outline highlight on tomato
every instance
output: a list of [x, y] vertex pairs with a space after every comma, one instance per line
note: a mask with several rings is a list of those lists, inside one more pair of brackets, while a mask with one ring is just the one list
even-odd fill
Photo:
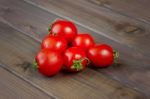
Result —
[[57, 74], [61, 69], [63, 65], [63, 60], [62, 56], [58, 52], [47, 49], [43, 49], [41, 50], [37, 53], [37, 54], [35, 58], [34, 68], [38, 69], [38, 71], [42, 74], [46, 76], [53, 76]]
[[77, 33], [77, 29], [74, 23], [70, 21], [66, 20], [56, 20], [50, 27], [49, 32], [50, 30], [50, 35], [54, 35], [63, 36], [68, 42], [72, 42], [72, 40], [76, 37]]
[[78, 34], [75, 38], [72, 43], [72, 46], [79, 47], [85, 50], [86, 52], [90, 47], [94, 46], [95, 42], [94, 44], [94, 38], [93, 40], [92, 36], [87, 33], [81, 33], [83, 34]]
[[91, 62], [95, 67], [107, 67], [112, 65], [119, 56], [119, 54], [116, 50], [115, 52], [112, 47], [106, 44], [98, 44], [100, 45], [96, 45], [88, 49], [87, 54], [87, 55]]
[[66, 49], [68, 45], [68, 44], [65, 38], [64, 38], [60, 36], [54, 36], [50, 35], [52, 36], [46, 36], [42, 41], [41, 45], [41, 49], [47, 49], [56, 51], [60, 53], [63, 53]]

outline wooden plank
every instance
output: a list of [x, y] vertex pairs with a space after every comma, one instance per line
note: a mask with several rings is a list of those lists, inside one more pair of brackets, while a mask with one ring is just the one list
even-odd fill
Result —
[[140, 21], [147, 22], [145, 23], [150, 23], [150, 13], [149, 15], [150, 5], [149, 7], [150, 1], [148, 0], [84, 0], [85, 2], [89, 2], [95, 5], [95, 6], [104, 7], [113, 11], [121, 14], [127, 16], [134, 18]]
[[108, 38], [130, 47], [136, 50], [137, 50], [145, 55], [150, 55], [150, 47], [147, 46], [150, 46], [150, 36], [149, 31], [150, 33], [150, 26], [149, 24], [142, 21], [142, 22], [127, 16], [125, 16], [106, 8], [107, 7], [94, 6], [96, 5], [90, 2], [86, 2], [85, 0], [77, 0], [73, 1], [69, 0], [60, 0], [62, 1], [56, 0], [31, 0], [25, 0], [25, 1], [41, 8], [45, 10], [56, 14], [68, 19], [74, 20], [77, 23], [85, 27], [102, 35], [103, 35]]
[[70, 74], [62, 72], [55, 76], [51, 78], [48, 78], [41, 75], [35, 71], [33, 70], [32, 63], [34, 59], [34, 57], [36, 53], [39, 49], [40, 44], [38, 42], [31, 38], [11, 28], [5, 24], [4, 25], [1, 21], [0, 24], [0, 47], [1, 45], [0, 54], [0, 63], [2, 64], [3, 68], [5, 68], [9, 70], [34, 86], [37, 86], [46, 93], [53, 96], [55, 98], [68, 99], [72, 98], [73, 99], [93, 99], [91, 98], [98, 99], [116, 99], [114, 98], [121, 99], [136, 99], [134, 98], [143, 99], [148, 99], [148, 97], [147, 97], [142, 94], [123, 85], [115, 81], [110, 79], [109, 77], [102, 75], [102, 74], [95, 71], [87, 68], [86, 70], [80, 73], [76, 74]]
[[[136, 49], [134, 49], [124, 45], [111, 40], [95, 32], [88, 30], [90, 29], [84, 28], [78, 25], [79, 31], [86, 31], [90, 33], [94, 38], [96, 41], [97, 42], [102, 42], [107, 43], [111, 45], [116, 49], [118, 49], [120, 53], [120, 57], [121, 65], [119, 66], [113, 66], [107, 69], [99, 70], [96, 71], [101, 72], [109, 77], [119, 81], [123, 84], [140, 91], [150, 96], [149, 94], [150, 90], [150, 80], [148, 80], [149, 78], [149, 69], [150, 59], [148, 55], [144, 55]], [[9, 2], [6, 1], [8, 0], [6, 0], [0, 3], [2, 7], [1, 12], [3, 12], [1, 16], [1, 20], [12, 27], [28, 35], [33, 37], [34, 36], [40, 40], [47, 34], [47, 28], [46, 28], [50, 21], [56, 18], [61, 18], [57, 16], [47, 12], [35, 6], [30, 5], [22, 1], [20, 1], [16, 0], [16, 2], [9, 0]], [[33, 59], [32, 57], [30, 61]]]
[[42, 92], [36, 88], [32, 86], [28, 83], [11, 74], [11, 73], [0, 67], [0, 99], [55, 99], [51, 97], [50, 97], [46, 94]]

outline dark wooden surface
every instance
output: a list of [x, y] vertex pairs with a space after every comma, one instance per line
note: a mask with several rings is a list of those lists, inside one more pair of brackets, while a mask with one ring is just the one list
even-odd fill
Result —
[[[149, 68], [150, 60], [149, 43], [150, 37], [149, 30], [148, 9], [144, 12], [141, 10], [144, 9], [144, 4], [147, 9], [149, 6], [142, 1], [138, 0], [143, 6], [139, 12], [137, 13], [129, 9], [138, 10], [139, 3], [134, 2], [134, 0], [130, 3], [127, 1], [112, 0], [112, 4], [110, 0], [82, 0], [73, 1], [67, 0], [27, 0], [23, 1], [17, 0], [0, 0], [0, 67], [3, 75], [6, 75], [6, 80], [5, 77], [0, 77], [0, 79], [7, 84], [1, 88], [0, 92], [4, 98], [11, 97], [11, 95], [7, 95], [3, 93], [15, 93], [20, 92], [20, 88], [23, 88], [25, 90], [31, 90], [28, 92], [22, 92], [19, 96], [17, 93], [16, 97], [24, 97], [23, 95], [29, 94], [29, 98], [36, 98], [39, 93], [39, 98], [43, 97], [46, 98], [81, 99], [149, 99], [150, 95], [150, 66]], [[97, 43], [105, 42], [111, 45], [120, 52], [120, 65], [111, 67], [106, 69], [98, 69], [88, 68], [84, 71], [75, 75], [62, 72], [52, 78], [48, 78], [44, 77], [32, 69], [32, 63], [36, 53], [39, 49], [41, 40], [47, 33], [47, 27], [55, 18], [62, 18], [69, 19], [76, 23], [80, 31], [84, 31], [88, 32], [93, 36]], [[9, 84], [8, 80], [10, 76], [12, 80], [12, 83], [18, 80], [19, 89], [15, 88], [16, 84], [12, 85], [13, 87], [10, 91], [6, 90], [2, 90], [2, 88], [9, 89]], [[25, 85], [19, 85], [22, 81]], [[127, 4], [129, 4], [129, 8], [126, 9]], [[138, 15], [142, 13], [146, 13], [142, 15]], [[37, 92], [33, 92], [33, 90], [37, 90]], [[146, 22], [142, 20], [147, 20]], [[131, 6], [136, 5], [133, 7]], [[135, 17], [138, 16], [139, 18]]]
[[13, 74], [9, 72], [11, 71], [5, 71], [7, 70], [0, 67], [0, 76], [1, 74], [0, 79], [0, 99], [34, 99], [32, 98], [41, 99], [54, 99], [43, 92], [34, 87], [30, 84], [19, 78], [14, 75], [11, 75]]
[[150, 20], [150, 14], [148, 13], [150, 8], [149, 5], [150, 1], [148, 0], [131, 0], [133, 1], [129, 0], [85, 0], [88, 1], [98, 6], [99, 6], [103, 7], [102, 6], [109, 9], [113, 11], [121, 14], [125, 16], [131, 17], [140, 21], [142, 21], [149, 24]]
[[3, 67], [4, 68], [11, 71], [35, 87], [41, 90], [46, 93], [50, 96], [54, 98], [61, 98], [65, 99], [68, 98], [68, 99], [72, 98], [74, 99], [78, 98], [85, 99], [87, 98], [92, 99], [90, 98], [98, 99], [100, 98], [105, 99], [109, 99], [110, 97], [115, 98], [117, 97], [122, 98], [126, 98], [131, 99], [138, 98], [142, 99], [143, 97], [147, 98], [142, 94], [137, 92], [117, 82], [112, 80], [106, 76], [93, 70], [89, 69], [87, 69], [84, 71], [75, 75], [67, 74], [62, 72], [54, 77], [50, 78], [48, 78], [44, 77], [33, 70], [32, 65], [33, 60], [35, 55], [38, 50], [40, 45], [39, 42], [38, 42], [31, 38], [21, 33], [6, 25], [7, 24], [0, 23], [0, 31], [1, 29], [0, 36], [0, 44], [1, 48], [0, 57], [0, 62]]
[[[47, 11], [52, 12], [56, 14], [75, 21], [79, 24], [106, 37], [115, 41], [133, 48], [133, 49], [137, 50], [146, 55], [150, 55], [150, 48], [146, 46], [150, 46], [150, 38], [150, 33], [149, 35], [150, 29], [150, 25], [142, 21], [139, 21], [135, 18], [129, 17], [116, 12], [103, 6], [99, 6], [96, 4], [88, 1], [95, 1], [93, 0], [74, 0], [76, 1], [68, 0], [60, 0], [62, 1], [56, 0], [25, 0], [25, 1], [41, 8]], [[125, 7], [120, 0], [120, 5], [123, 9]], [[147, 7], [145, 2], [145, 6], [143, 3], [143, 7], [144, 5], [146, 9], [148, 9], [148, 5]], [[141, 10], [138, 12], [146, 11], [144, 10], [145, 9]], [[136, 4], [132, 4], [133, 6], [138, 5]], [[128, 11], [125, 12], [128, 13]], [[148, 13], [148, 12], [149, 11], [145, 12]], [[99, 1], [101, 0], [96, 0]], [[142, 0], [140, 1], [143, 2]], [[110, 3], [111, 5], [111, 0]]]

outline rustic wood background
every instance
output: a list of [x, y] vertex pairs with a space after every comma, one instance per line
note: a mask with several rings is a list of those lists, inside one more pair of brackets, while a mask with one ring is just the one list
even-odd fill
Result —
[[[150, 99], [150, 12], [150, 1], [148, 0], [0, 0], [0, 99], [35, 99], [33, 98], [42, 99], [113, 99]], [[106, 69], [100, 69], [88, 68], [82, 72], [77, 74], [69, 74], [62, 72], [55, 76], [51, 78], [44, 77], [37, 72], [33, 70], [32, 65], [35, 55], [40, 47], [40, 43], [42, 39], [47, 33], [47, 27], [55, 18], [67, 19], [75, 22], [79, 29], [79, 32], [83, 31], [88, 32], [93, 36], [97, 43], [105, 43], [110, 44], [113, 48], [118, 50], [120, 54], [119, 64], [110, 67]]]

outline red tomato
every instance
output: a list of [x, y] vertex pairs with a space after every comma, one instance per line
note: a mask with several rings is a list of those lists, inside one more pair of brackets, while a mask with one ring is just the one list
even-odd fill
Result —
[[66, 39], [62, 38], [64, 37], [56, 36], [47, 36], [42, 42], [41, 47], [42, 49], [46, 49], [44, 48], [56, 51], [61, 53], [64, 52], [64, 51], [67, 47], [67, 43]]
[[39, 52], [37, 54], [35, 59], [38, 67], [37, 67], [39, 72], [46, 76], [52, 76], [58, 73], [61, 69], [63, 64], [63, 60], [61, 55], [55, 51], [47, 50], [49, 49], [44, 49]]
[[88, 60], [84, 51], [84, 50], [78, 47], [71, 47], [67, 49], [64, 53], [63, 60], [64, 58], [64, 65], [68, 71], [75, 72], [77, 72], [82, 70], [87, 66], [88, 62]]
[[90, 60], [93, 64], [94, 66], [99, 67], [106, 67], [110, 66], [113, 62], [114, 59], [113, 54], [113, 50], [110, 46], [105, 44], [100, 44], [102, 45], [96, 45], [93, 47], [89, 48], [88, 52], [87, 50], [87, 55]]
[[71, 22], [66, 20], [58, 20], [56, 21], [51, 25], [50, 34], [61, 36], [62, 36], [69, 42], [70, 42], [74, 39], [77, 34], [77, 29], [74, 23]]
[[85, 51], [91, 47], [95, 45], [93, 44], [95, 44], [93, 39], [89, 34], [83, 33], [85, 34], [78, 34], [75, 38], [72, 43], [72, 46], [80, 47], [84, 49]]

